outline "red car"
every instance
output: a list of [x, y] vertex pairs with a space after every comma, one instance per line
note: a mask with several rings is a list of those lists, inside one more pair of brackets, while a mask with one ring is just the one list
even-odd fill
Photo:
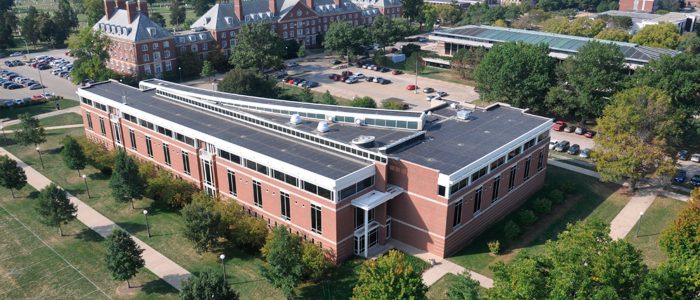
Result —
[[594, 131], [590, 131], [590, 130], [588, 131], [583, 135], [587, 138], [593, 138], [596, 134], [596, 132]]
[[399, 75], [403, 73], [402, 71], [398, 70], [393, 70], [392, 73], [392, 75]]
[[406, 89], [409, 90], [415, 90], [417, 88], [416, 85], [410, 84], [406, 86]]
[[294, 84], [294, 79], [288, 79], [287, 82], [289, 84]]
[[42, 100], [46, 98], [44, 95], [35, 95], [30, 98], [34, 101]]
[[352, 71], [346, 71], [348, 70], [342, 72], [342, 74], [343, 77], [348, 77], [354, 74], [353, 73]]
[[559, 131], [563, 131], [567, 126], [567, 124], [563, 121], [556, 121], [555, 124], [552, 125], [552, 130]]

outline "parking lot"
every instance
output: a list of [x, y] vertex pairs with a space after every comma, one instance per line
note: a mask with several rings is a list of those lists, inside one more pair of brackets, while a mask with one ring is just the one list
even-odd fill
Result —
[[[29, 56], [11, 57], [0, 59], [0, 68], [15, 72], [21, 76], [30, 78], [42, 83], [46, 86], [45, 91], [69, 99], [77, 99], [76, 91], [77, 87], [68, 80], [51, 74], [52, 69], [42, 70], [35, 69], [26, 64], [22, 66], [8, 67], [3, 62], [10, 61], [17, 59], [24, 61], [41, 55], [45, 55], [68, 60], [73, 62], [73, 59], [65, 55], [66, 49], [58, 49], [54, 50], [29, 54]], [[1, 94], [0, 99], [19, 99], [43, 93], [41, 89], [35, 90], [30, 90], [26, 87], [14, 90], [0, 89]]]

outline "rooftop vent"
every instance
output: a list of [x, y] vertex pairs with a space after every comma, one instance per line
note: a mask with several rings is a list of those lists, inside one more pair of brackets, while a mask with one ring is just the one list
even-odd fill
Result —
[[357, 137], [353, 139], [352, 139], [351, 143], [354, 145], [365, 148], [369, 148], [373, 146], [374, 145], [375, 137], [373, 136], [369, 136], [361, 135]]
[[469, 119], [472, 112], [471, 110], [461, 110], [457, 111], [457, 118], [463, 120], [467, 120]]
[[321, 132], [322, 133], [328, 132], [330, 130], [330, 126], [329, 126], [328, 122], [324, 121], [320, 121], [317, 126], [317, 131]]
[[361, 119], [357, 118], [359, 119], [355, 119], [354, 123], [359, 126], [361, 126], [365, 125], [364, 122], [364, 121], [365, 120]]
[[302, 120], [299, 114], [292, 114], [290, 118], [290, 123], [296, 125], [300, 124], [302, 121]]
[[456, 103], [452, 103], [451, 102], [450, 107], [454, 109], [457, 108], [457, 104]]

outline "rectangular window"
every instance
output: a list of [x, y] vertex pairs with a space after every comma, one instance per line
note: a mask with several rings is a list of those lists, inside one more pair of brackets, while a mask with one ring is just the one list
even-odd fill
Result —
[[183, 151], [181, 154], [183, 165], [183, 170], [185, 174], [189, 175], [191, 174], [189, 160], [188, 153]]
[[460, 225], [461, 223], [461, 219], [463, 203], [463, 200], [459, 200], [455, 205], [453, 220], [453, 227], [456, 227]]
[[171, 164], [171, 159], [170, 155], [169, 148], [168, 144], [163, 143], [163, 150], [165, 162], [167, 166], [170, 166]]
[[119, 125], [115, 123], [113, 123], [113, 127], [115, 142], [119, 144], [121, 144], [121, 137], [119, 129]]
[[509, 161], [519, 154], [521, 153], [521, 147], [517, 147], [517, 148], [508, 153], [508, 161]]
[[510, 169], [510, 170], [508, 186], [508, 191], [514, 190], [513, 189], [515, 185], [515, 179], [517, 168], [517, 166], [515, 166]]
[[211, 185], [212, 185], [213, 179], [213, 175], [212, 171], [211, 162], [204, 160], [202, 160], [202, 161], [204, 168], [204, 180], [206, 184]]
[[438, 195], [442, 196], [446, 196], [446, 187], [441, 185], [438, 185]]
[[233, 171], [229, 170], [227, 172], [228, 190], [229, 194], [236, 196], [237, 194], [236, 179], [235, 174]]
[[494, 180], [492, 190], [492, 197], [491, 201], [494, 202], [498, 200], [498, 196], [500, 187], [501, 176], [499, 174]]
[[523, 147], [523, 151], [524, 151], [535, 145], [536, 141], [536, 139], [534, 138], [525, 143]]
[[289, 194], [288, 194], [284, 192], [280, 192], [281, 208], [281, 216], [286, 220], [290, 220], [291, 217], [290, 212], [290, 201]]
[[477, 189], [474, 196], [474, 208], [473, 210], [474, 214], [478, 214], [480, 212], [481, 208], [481, 203], [483, 188], [483, 186]]
[[262, 200], [261, 183], [257, 181], [253, 180], [253, 190], [254, 202], [255, 206], [262, 207]]
[[136, 141], [135, 134], [133, 130], [134, 129], [129, 129], [129, 134], [131, 146], [131, 149], [136, 150], [137, 150], [137, 146]]
[[88, 125], [88, 128], [91, 130], [93, 130], [93, 125], [91, 116], [90, 112], [86, 112], [86, 117]]
[[495, 161], [491, 163], [490, 168], [490, 170], [494, 170], [505, 163], [505, 156], [504, 156], [502, 157], [501, 157]]
[[311, 223], [312, 231], [316, 233], [321, 234], [322, 232], [322, 218], [321, 209], [318, 205], [311, 204]]
[[530, 167], [532, 156], [530, 156], [526, 159], [525, 164], [524, 177], [523, 175], [524, 180], [526, 180], [530, 178]]
[[102, 135], [106, 135], [106, 130], [104, 122], [104, 118], [100, 116], [99, 119], [100, 126], [101, 132]]
[[544, 150], [540, 150], [538, 156], [537, 171], [541, 171], [543, 169], [544, 165]]
[[153, 158], [153, 151], [152, 147], [151, 138], [148, 136], [145, 137], [147, 149], [147, 153], [150, 158]]

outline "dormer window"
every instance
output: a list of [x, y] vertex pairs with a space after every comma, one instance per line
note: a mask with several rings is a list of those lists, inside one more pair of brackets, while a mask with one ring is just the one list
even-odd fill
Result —
[[156, 28], [154, 27], [149, 27], [148, 26], [147, 31], [151, 37], [155, 37], [156, 35]]

